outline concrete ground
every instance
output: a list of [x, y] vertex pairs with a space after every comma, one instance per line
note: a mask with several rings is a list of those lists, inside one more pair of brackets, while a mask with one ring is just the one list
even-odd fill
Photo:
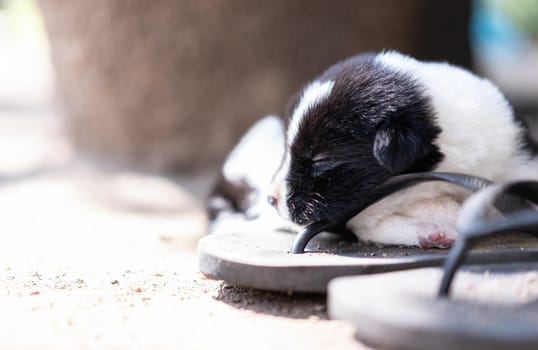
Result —
[[[36, 10], [23, 14], [16, 5], [15, 16], [0, 11], [0, 349], [306, 349], [366, 349], [353, 338], [353, 328], [345, 322], [327, 320], [325, 297], [320, 295], [292, 295], [240, 288], [206, 278], [197, 271], [196, 243], [206, 232], [206, 220], [202, 208], [203, 198], [212, 180], [211, 172], [173, 178], [109, 167], [98, 167], [74, 154], [65, 141], [55, 112], [50, 106], [53, 93], [53, 77], [43, 32]], [[10, 2], [20, 6], [23, 0]]]
[[[96, 167], [89, 161], [73, 154], [63, 136], [56, 112], [50, 107], [53, 94], [53, 73], [48, 57], [46, 42], [36, 11], [25, 11], [16, 7], [13, 15], [0, 10], [0, 349], [263, 349], [288, 348], [313, 350], [326, 348], [357, 349], [362, 347], [353, 338], [353, 329], [345, 323], [327, 320], [324, 296], [279, 294], [240, 288], [207, 279], [197, 271], [196, 243], [206, 232], [206, 220], [202, 207], [203, 198], [212, 180], [212, 172], [172, 178], [111, 167]], [[12, 5], [24, 5], [21, 0]]]
[[240, 288], [206, 278], [197, 271], [196, 243], [206, 232], [206, 221], [202, 208], [202, 198], [212, 180], [210, 175], [202, 174], [170, 178], [121, 169], [98, 168], [73, 155], [65, 141], [53, 112], [40, 109], [13, 109], [0, 108], [0, 349], [124, 349], [229, 349], [359, 349], [364, 347], [354, 340], [352, 327], [342, 322], [327, 320], [325, 297], [318, 295], [291, 295]]

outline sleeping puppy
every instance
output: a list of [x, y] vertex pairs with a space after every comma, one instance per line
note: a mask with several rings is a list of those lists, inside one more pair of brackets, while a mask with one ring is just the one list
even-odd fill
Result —
[[[372, 201], [376, 187], [391, 177], [402, 173], [432, 171], [456, 172], [480, 176], [496, 181], [512, 179], [538, 178], [538, 168], [533, 146], [522, 123], [515, 118], [511, 107], [503, 95], [493, 84], [462, 69], [445, 63], [421, 62], [396, 52], [385, 52], [375, 55], [360, 55], [334, 65], [305, 87], [292, 104], [286, 136], [286, 149], [284, 159], [274, 178], [269, 201], [283, 218], [301, 227], [316, 221], [336, 219], [351, 208]], [[415, 186], [385, 198], [369, 207], [348, 221], [346, 226], [362, 240], [385, 244], [449, 248], [459, 236], [454, 228], [457, 212], [468, 193], [451, 185], [442, 183], [428, 183]]]

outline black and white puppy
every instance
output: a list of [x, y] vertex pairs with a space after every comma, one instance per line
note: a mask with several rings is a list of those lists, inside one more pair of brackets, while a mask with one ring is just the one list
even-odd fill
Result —
[[[396, 52], [385, 52], [375, 55], [360, 55], [334, 65], [305, 87], [292, 105], [286, 137], [286, 150], [282, 164], [274, 177], [272, 194], [269, 198], [281, 216], [299, 226], [339, 216], [348, 209], [370, 201], [377, 187], [392, 176], [403, 173], [429, 171], [457, 172], [484, 177], [496, 181], [512, 179], [538, 178], [538, 165], [524, 126], [514, 116], [512, 108], [499, 90], [489, 81], [478, 77], [463, 69], [444, 63], [421, 62]], [[449, 184], [429, 183], [416, 186], [390, 196], [374, 204], [347, 222], [347, 227], [363, 240], [379, 243], [444, 248], [451, 246], [458, 236], [454, 226], [458, 209], [468, 193]]]

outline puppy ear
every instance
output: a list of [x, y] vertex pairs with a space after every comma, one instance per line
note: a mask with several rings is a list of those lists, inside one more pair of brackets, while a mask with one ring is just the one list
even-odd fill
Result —
[[426, 171], [431, 170], [434, 165], [442, 159], [442, 155], [437, 146], [432, 143], [438, 131], [422, 126], [391, 121], [381, 126], [378, 130], [374, 140], [373, 153], [378, 162], [393, 174], [400, 174], [406, 171]]

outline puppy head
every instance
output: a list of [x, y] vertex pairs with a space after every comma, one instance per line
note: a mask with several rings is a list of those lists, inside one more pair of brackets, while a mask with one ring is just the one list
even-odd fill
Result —
[[273, 181], [274, 193], [270, 200], [282, 216], [299, 225], [305, 225], [315, 221], [326, 220], [334, 222], [343, 219], [355, 208], [368, 205], [376, 196], [375, 188], [392, 176], [406, 172], [431, 170], [441, 161], [442, 155], [434, 142], [440, 131], [436, 123], [430, 100], [418, 81], [413, 77], [377, 62], [375, 56], [361, 55], [340, 63], [330, 68], [305, 88], [290, 108], [285, 157]]

